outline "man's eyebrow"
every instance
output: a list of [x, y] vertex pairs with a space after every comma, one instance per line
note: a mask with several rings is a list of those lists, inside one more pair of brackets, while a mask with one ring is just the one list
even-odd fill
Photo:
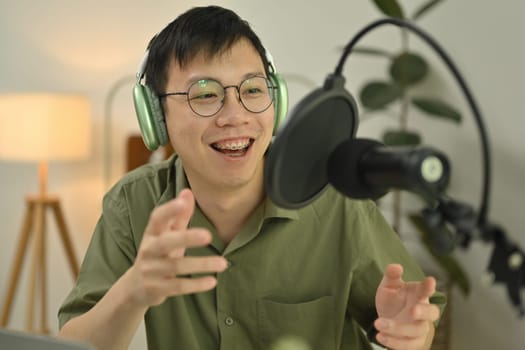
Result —
[[[217, 77], [208, 75], [195, 75], [197, 76], [193, 76], [186, 82], [188, 86], [198, 81], [203, 80], [212, 80], [222, 83], [220, 84], [224, 84], [222, 80]], [[257, 71], [253, 72], [250, 72], [243, 75], [240, 81], [236, 82], [239, 83], [244, 80], [250, 78], [257, 76], [263, 76], [265, 77], [266, 75], [264, 71]]]
[[243, 76], [243, 80], [249, 78], [257, 76], [264, 76], [266, 75], [264, 71], [260, 72], [262, 71], [258, 71], [256, 72], [248, 73]]

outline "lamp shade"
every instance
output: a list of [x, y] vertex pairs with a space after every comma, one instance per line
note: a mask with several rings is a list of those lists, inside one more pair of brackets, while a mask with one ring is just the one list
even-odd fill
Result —
[[90, 130], [89, 105], [87, 97], [78, 95], [65, 94], [32, 93], [28, 94], [0, 94], [0, 159], [19, 161], [47, 161], [78, 160], [86, 158], [89, 154], [90, 148]]

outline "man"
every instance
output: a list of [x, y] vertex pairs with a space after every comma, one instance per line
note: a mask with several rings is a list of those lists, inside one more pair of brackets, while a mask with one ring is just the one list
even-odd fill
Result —
[[[144, 318], [149, 349], [269, 349], [283, 337], [296, 336], [314, 349], [372, 349], [368, 338], [392, 349], [428, 349], [434, 332], [433, 323], [439, 316], [439, 308], [428, 300], [435, 290], [435, 280], [424, 277], [371, 201], [351, 201], [329, 187], [316, 201], [298, 210], [285, 210], [274, 205], [265, 195], [263, 185], [264, 157], [271, 140], [274, 120], [272, 85], [268, 78], [269, 70], [264, 48], [247, 23], [229, 10], [213, 6], [191, 9], [177, 18], [151, 41], [145, 71], [148, 87], [160, 98], [169, 140], [177, 155], [162, 163], [143, 167], [127, 175], [105, 196], [103, 211], [84, 260], [78, 281], [59, 312], [61, 336], [86, 340], [96, 345], [98, 349], [126, 349], [140, 322]], [[406, 278], [415, 282], [403, 282], [403, 268]]]

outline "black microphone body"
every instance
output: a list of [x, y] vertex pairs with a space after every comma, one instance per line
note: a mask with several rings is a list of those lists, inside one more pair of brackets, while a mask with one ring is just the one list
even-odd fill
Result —
[[444, 154], [428, 147], [388, 147], [377, 141], [366, 139], [349, 139], [340, 144], [330, 156], [328, 163], [328, 181], [339, 191], [349, 197], [360, 199], [368, 198], [373, 199], [378, 199], [392, 189], [401, 189], [416, 193], [431, 203], [437, 199], [447, 186], [449, 179], [449, 162]]

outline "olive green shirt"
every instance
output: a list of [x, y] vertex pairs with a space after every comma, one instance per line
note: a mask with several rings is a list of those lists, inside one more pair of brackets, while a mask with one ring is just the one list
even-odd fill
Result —
[[[217, 275], [218, 287], [208, 292], [168, 298], [163, 304], [149, 309], [144, 317], [149, 350], [271, 349], [272, 345], [283, 337], [296, 336], [309, 344], [312, 350], [349, 349], [372, 349], [365, 331], [371, 337], [376, 313], [374, 304], [375, 292], [388, 263], [401, 263], [405, 270], [404, 280], [420, 280], [423, 275], [378, 210], [373, 202], [350, 200], [329, 187], [314, 202], [298, 210], [289, 210], [278, 207], [268, 199], [261, 203], [235, 238], [227, 246], [219, 239], [214, 227], [197, 205], [189, 226], [209, 228], [214, 238], [209, 246], [185, 250], [188, 256], [223, 255], [230, 263], [229, 269]], [[102, 213], [85, 256], [77, 283], [59, 310], [60, 327], [71, 318], [86, 312], [97, 303], [121, 275], [133, 264], [152, 209], [173, 198], [188, 185], [180, 159], [174, 157], [165, 162], [144, 166], [128, 174], [104, 196]]]

